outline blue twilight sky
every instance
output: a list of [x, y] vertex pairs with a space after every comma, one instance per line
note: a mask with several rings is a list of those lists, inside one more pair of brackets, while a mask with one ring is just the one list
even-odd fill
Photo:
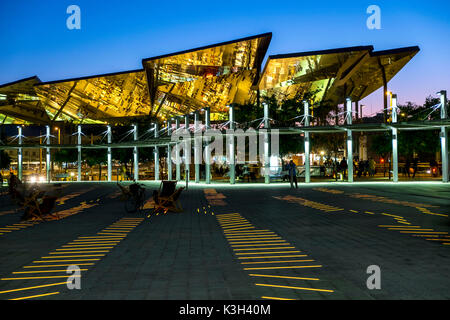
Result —
[[[336, 48], [359, 45], [373, 45], [376, 51], [406, 46], [419, 45], [422, 51], [389, 83], [390, 89], [398, 94], [400, 103], [407, 101], [422, 103], [426, 96], [443, 89], [450, 91], [450, 1], [393, 1], [369, 0], [365, 1], [273, 1], [212, 1], [169, 1], [111, 0], [107, 1], [61, 0], [54, 1], [32, 0], [0, 0], [0, 84], [35, 75], [46, 81], [142, 68], [140, 59], [272, 31], [273, 37], [267, 54], [277, 54]], [[67, 7], [74, 4], [81, 8], [81, 30], [70, 30], [66, 28]], [[369, 30], [366, 26], [367, 15], [366, 10], [369, 5], [378, 5], [381, 9], [381, 30]], [[362, 102], [367, 105], [365, 115], [380, 110], [382, 103], [382, 93], [376, 92]]]

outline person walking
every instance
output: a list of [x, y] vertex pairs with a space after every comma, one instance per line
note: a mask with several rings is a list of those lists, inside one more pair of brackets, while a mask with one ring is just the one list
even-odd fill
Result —
[[340, 167], [342, 171], [343, 179], [344, 181], [346, 178], [346, 173], [348, 165], [347, 166], [347, 161], [345, 157], [344, 156], [340, 163]]
[[368, 164], [369, 170], [369, 176], [372, 176], [372, 178], [375, 174], [376, 167], [376, 163], [374, 159], [372, 158], [371, 157]]
[[406, 159], [405, 166], [405, 175], [409, 176], [407, 177], [410, 178], [410, 169], [411, 165], [409, 157]]
[[293, 160], [290, 160], [289, 164], [288, 165], [289, 174], [290, 180], [291, 190], [293, 187], [294, 181], [295, 183], [295, 187], [298, 188], [297, 181], [297, 172], [295, 162], [294, 164]]
[[413, 161], [413, 174], [412, 178], [416, 178], [415, 177], [418, 167], [418, 158], [414, 158]]

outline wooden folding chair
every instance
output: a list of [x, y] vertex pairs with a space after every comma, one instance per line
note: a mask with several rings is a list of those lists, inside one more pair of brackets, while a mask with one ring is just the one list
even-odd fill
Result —
[[57, 197], [51, 196], [45, 196], [45, 191], [41, 191], [35, 188], [30, 194], [30, 195], [25, 197], [22, 207], [24, 210], [24, 215], [22, 216], [22, 220], [38, 220], [42, 221], [51, 220], [56, 220], [61, 219], [57, 213], [51, 215], [51, 211], [54, 207], [56, 202]]
[[159, 192], [154, 192], [153, 196], [155, 204], [154, 207], [154, 212], [162, 211], [164, 212], [171, 211], [176, 212], [180, 212], [183, 210], [180, 203], [178, 199], [181, 193], [185, 189], [183, 187], [176, 189], [177, 181], [162, 181], [161, 183]]
[[120, 185], [118, 182], [117, 185], [121, 191], [122, 193], [120, 200], [124, 201], [128, 199], [132, 195], [128, 187]]

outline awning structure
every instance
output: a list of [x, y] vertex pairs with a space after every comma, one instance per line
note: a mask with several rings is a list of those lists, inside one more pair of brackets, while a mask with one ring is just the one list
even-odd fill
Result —
[[275, 96], [278, 101], [309, 96], [315, 103], [320, 102], [336, 105], [344, 102], [347, 97], [351, 97], [353, 101], [359, 101], [378, 89], [391, 80], [419, 51], [419, 47], [411, 47], [385, 51], [374, 52], [372, 45], [363, 47], [353, 47], [338, 49], [290, 54], [269, 56], [258, 86], [266, 96]]
[[184, 114], [210, 106], [213, 119], [221, 118], [221, 113], [226, 112], [226, 106], [232, 103], [246, 104], [254, 101], [256, 96], [251, 88], [257, 81], [261, 65], [271, 40], [271, 32], [255, 36], [209, 46], [143, 60], [143, 64], [146, 71], [153, 110], [152, 115], [163, 119], [173, 116]]
[[120, 117], [128, 117], [145, 116], [150, 113], [150, 108], [148, 92], [144, 70], [133, 70], [124, 72], [57, 81], [47, 82], [39, 84], [35, 86], [36, 94], [45, 106], [45, 108], [51, 121], [67, 121], [77, 123], [107, 123], [111, 118]]
[[262, 72], [262, 64], [272, 37], [271, 32], [249, 37], [155, 57], [142, 60], [143, 69], [48, 82], [42, 82], [35, 76], [0, 86], [0, 122], [19, 124], [50, 124], [59, 120], [79, 124], [114, 124], [128, 122], [132, 119], [141, 118], [162, 122], [167, 119], [209, 107], [211, 111], [211, 120], [223, 120], [228, 118], [227, 106], [231, 104], [244, 104], [255, 103], [259, 92], [266, 96], [274, 96], [279, 100], [295, 98], [310, 98], [313, 103], [324, 102], [335, 105], [343, 102], [348, 97], [357, 102], [389, 82], [419, 51], [418, 46], [377, 52], [371, 46], [367, 46], [270, 56]]

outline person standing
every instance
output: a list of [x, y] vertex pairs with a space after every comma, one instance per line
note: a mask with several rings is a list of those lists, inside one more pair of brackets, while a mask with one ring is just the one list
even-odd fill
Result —
[[406, 173], [409, 179], [410, 176], [410, 165], [411, 167], [409, 156], [406, 160], [405, 165], [405, 175]]
[[413, 174], [412, 178], [416, 178], [415, 177], [418, 167], [418, 159], [417, 157], [413, 159]]
[[340, 167], [342, 171], [343, 179], [344, 181], [346, 178], [346, 173], [348, 165], [347, 166], [347, 161], [345, 157], [344, 156], [340, 163]]
[[297, 181], [297, 172], [295, 162], [294, 164], [293, 160], [290, 160], [288, 167], [290, 180], [291, 189], [293, 188], [293, 184], [295, 181], [295, 185], [297, 189], [298, 188]]

